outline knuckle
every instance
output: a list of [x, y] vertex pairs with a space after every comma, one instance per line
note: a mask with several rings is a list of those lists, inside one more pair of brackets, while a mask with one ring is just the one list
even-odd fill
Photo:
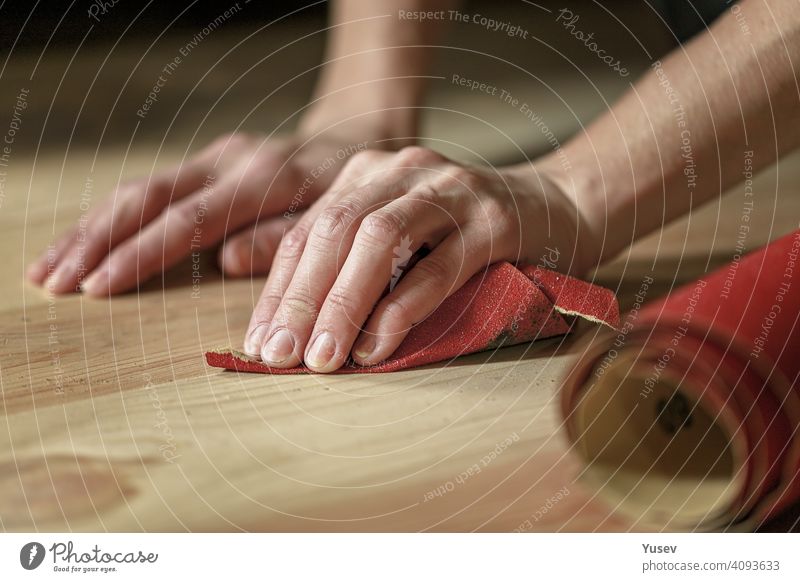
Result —
[[[283, 297], [281, 304], [281, 310], [286, 314], [302, 315], [317, 317], [320, 307], [315, 299], [309, 293], [298, 290], [294, 290]], [[288, 318], [291, 320], [291, 315]]]
[[[422, 213], [428, 213], [437, 209], [441, 208], [443, 203], [439, 188], [436, 185], [427, 183], [413, 188], [405, 197], [409, 201], [413, 203], [413, 209], [408, 212], [414, 212], [418, 211]], [[408, 225], [410, 217], [406, 216], [402, 216]]]
[[308, 237], [308, 234], [306, 230], [298, 226], [288, 231], [283, 237], [280, 244], [280, 253], [285, 258], [299, 258], [303, 251]]
[[356, 176], [360, 174], [366, 169], [376, 164], [380, 159], [380, 153], [373, 150], [362, 150], [351, 155], [346, 161], [341, 173], [342, 176]]
[[328, 295], [326, 302], [337, 311], [348, 313], [354, 313], [357, 311], [360, 302], [358, 297], [352, 293], [344, 293], [344, 291], [332, 289]]
[[361, 234], [381, 246], [393, 245], [402, 233], [402, 227], [401, 220], [394, 214], [386, 212], [374, 212], [366, 217], [363, 221], [360, 230]]
[[397, 151], [397, 160], [401, 163], [415, 165], [435, 162], [441, 160], [442, 156], [430, 149], [420, 146], [407, 146]]
[[[277, 290], [275, 291], [269, 291], [262, 294], [259, 300], [259, 304], [262, 306], [270, 306], [277, 307], [281, 302], [283, 297]], [[261, 323], [270, 323], [270, 321], [262, 321]]]
[[506, 206], [514, 206], [513, 200], [509, 201], [504, 200], [499, 197], [493, 191], [476, 192], [467, 210], [467, 214], [477, 222], [486, 222], [498, 218], [507, 212]]
[[419, 262], [413, 269], [415, 280], [418, 284], [432, 288], [440, 288], [443, 286], [447, 286], [453, 269], [454, 261], [447, 261], [435, 254], [431, 254]]
[[350, 156], [348, 161], [348, 165], [359, 167], [365, 165], [370, 164], [376, 161], [380, 155], [377, 151], [368, 149], [357, 152]]
[[499, 228], [514, 225], [518, 217], [516, 210], [509, 204], [504, 204], [498, 200], [494, 199], [490, 199], [484, 203], [484, 213], [487, 220], [494, 226]]
[[482, 181], [476, 173], [466, 168], [459, 166], [454, 166], [445, 171], [443, 178], [447, 186], [451, 187], [464, 188], [472, 192], [481, 191]]
[[314, 236], [329, 242], [339, 241], [347, 230], [357, 218], [360, 210], [355, 202], [349, 201], [342, 201], [323, 210], [315, 222], [312, 231]]
[[402, 327], [409, 327], [415, 323], [414, 316], [412, 311], [405, 302], [398, 298], [388, 300], [383, 307], [383, 314], [398, 324]]

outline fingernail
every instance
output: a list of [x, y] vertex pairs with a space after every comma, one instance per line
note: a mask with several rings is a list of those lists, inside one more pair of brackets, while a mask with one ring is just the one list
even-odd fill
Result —
[[107, 284], [108, 274], [107, 269], [103, 268], [94, 271], [80, 283], [80, 291], [92, 295], [100, 295], [104, 279]]
[[279, 364], [285, 361], [292, 355], [294, 348], [294, 342], [291, 333], [285, 329], [281, 329], [274, 333], [262, 350], [261, 353], [263, 361], [269, 364]]
[[336, 343], [332, 334], [328, 332], [323, 332], [314, 340], [307, 353], [306, 359], [306, 363], [309, 367], [316, 368], [324, 368], [330, 362], [336, 351]]
[[357, 346], [354, 351], [355, 356], [363, 360], [367, 360], [374, 351], [376, 346], [374, 335], [368, 334], [362, 337], [358, 342]]
[[256, 357], [260, 355], [261, 351], [261, 347], [269, 327], [265, 324], [258, 324], [247, 337], [244, 343], [244, 350], [248, 355]]

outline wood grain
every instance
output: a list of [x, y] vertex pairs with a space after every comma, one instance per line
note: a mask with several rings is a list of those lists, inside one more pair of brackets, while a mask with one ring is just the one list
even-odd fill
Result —
[[[462, 358], [447, 367], [434, 366], [386, 375], [273, 377], [225, 372], [205, 367], [202, 354], [210, 347], [239, 341], [261, 280], [221, 280], [211, 260], [204, 262], [201, 292], [194, 294], [187, 265], [133, 293], [110, 300], [89, 300], [79, 296], [54, 298], [20, 280], [25, 260], [48, 243], [55, 213], [57, 229], [74, 218], [73, 203], [63, 198], [57, 214], [46, 192], [53, 160], [45, 160], [23, 172], [20, 163], [10, 181], [12, 189], [33, 180], [30, 198], [8, 198], [2, 212], [1, 244], [8, 249], [6, 276], [0, 282], [3, 304], [0, 314], [2, 409], [0, 436], [0, 522], [6, 530], [512, 530], [521, 526], [536, 530], [618, 530], [636, 526], [591, 499], [591, 494], [573, 481], [580, 469], [566, 450], [555, 403], [559, 381], [570, 361], [575, 343], [557, 340]], [[60, 189], [80, 186], [88, 156], [74, 159]], [[111, 188], [116, 170], [113, 154], [98, 166], [103, 188]], [[683, 249], [666, 235], [657, 249], [661, 257]], [[704, 246], [689, 258], [705, 257], [709, 250]], [[146, 169], [148, 160], [127, 160]], [[631, 254], [647, 256], [642, 246]]]
[[[243, 98], [255, 98], [267, 75], [262, 72], [233, 88], [232, 98], [205, 116], [235, 75], [214, 70], [174, 127], [178, 133], [162, 134], [169, 116], [141, 126], [146, 139], [132, 139], [139, 122], [133, 113], [175, 47], [151, 53], [111, 114], [106, 94], [94, 90], [87, 110], [76, 113], [102, 56], [100, 52], [71, 61], [69, 53], [43, 59], [0, 200], [0, 248], [4, 249], [0, 297], [0, 522], [2, 530], [79, 531], [357, 530], [434, 531], [508, 530], [561, 531], [625, 530], [638, 527], [601, 504], [576, 479], [581, 470], [567, 451], [556, 406], [559, 383], [577, 350], [573, 338], [464, 357], [453, 363], [384, 375], [273, 377], [231, 373], [205, 367], [203, 351], [221, 345], [238, 345], [263, 280], [222, 280], [211, 257], [204, 259], [199, 293], [193, 293], [189, 265], [185, 264], [135, 292], [105, 301], [76, 296], [54, 298], [22, 281], [25, 265], [46, 248], [54, 236], [82, 216], [81, 197], [90, 183], [90, 206], [96, 205], [124, 178], [168, 167], [217, 132], [239, 126]], [[729, 259], [736, 250], [743, 198], [741, 188], [644, 240], [597, 273], [597, 280], [617, 291], [623, 305], [629, 305], [645, 274], [655, 275], [659, 294]], [[520, 123], [517, 111], [497, 103], [476, 102], [446, 80], [433, 85], [432, 103], [474, 113], [490, 121], [471, 127], [435, 111], [425, 118], [433, 136], [460, 144], [453, 152], [497, 159], [543, 147], [543, 138]], [[796, 227], [800, 209], [800, 157], [794, 156], [763, 173], [756, 182], [756, 206], [745, 248], [753, 248]], [[576, 82], [558, 84], [559, 99], [587, 119], [626, 84], [598, 75], [604, 98]], [[181, 87], [177, 76], [163, 100], [177, 107], [198, 76], [236, 41], [236, 35], [218, 35], [204, 44]], [[312, 79], [305, 78], [246, 122], [266, 128], [281, 121], [303, 99]], [[126, 48], [102, 71], [101, 86], [126, 84], [140, 55]], [[447, 68], [491, 80], [498, 63], [450, 54]], [[13, 62], [5, 78], [9, 95], [28, 82], [34, 56]], [[566, 118], [543, 99], [540, 109], [564, 140], [582, 119]], [[76, 124], [79, 136], [100, 134], [110, 119], [112, 129], [101, 145], [65, 141]], [[247, 70], [253, 58], [251, 49], [231, 56], [225, 70]], [[528, 89], [524, 79], [513, 77], [505, 85], [520, 94]], [[265, 66], [282, 72], [296, 61], [279, 59]], [[38, 132], [48, 118], [50, 133]], [[512, 134], [491, 134], [490, 126]], [[313, 50], [304, 57], [313, 65]]]

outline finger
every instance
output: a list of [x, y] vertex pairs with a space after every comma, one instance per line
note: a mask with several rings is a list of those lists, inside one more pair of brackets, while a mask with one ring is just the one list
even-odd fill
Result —
[[313, 329], [304, 360], [309, 367], [318, 372], [332, 372], [343, 365], [362, 326], [387, 286], [393, 287], [415, 251], [424, 244], [431, 247], [436, 246], [446, 234], [457, 227], [458, 219], [435, 201], [435, 195], [425, 190], [419, 197], [412, 191], [408, 195], [385, 206], [366, 216], [361, 223], [350, 250], [339, 274], [325, 299]]
[[83, 277], [92, 272], [108, 253], [119, 244], [130, 237], [155, 218], [171, 201], [183, 198], [201, 186], [205, 175], [199, 163], [194, 162], [146, 180], [141, 180], [121, 186], [110, 200], [88, 215], [77, 230], [71, 246], [60, 259], [48, 282], [55, 293], [74, 292]]
[[311, 229], [298, 265], [273, 317], [265, 344], [261, 352], [262, 359], [270, 365], [278, 367], [293, 367], [299, 363], [315, 321], [327, 293], [334, 281], [352, 244], [357, 227], [372, 196], [365, 191], [356, 193], [325, 208], [316, 219]]
[[389, 357], [397, 348], [413, 326], [423, 320], [438, 307], [441, 302], [457, 290], [479, 270], [486, 267], [492, 260], [492, 246], [474, 243], [486, 237], [468, 227], [460, 231], [454, 231], [426, 257], [419, 261], [399, 283], [396, 288], [380, 301], [356, 342], [353, 351], [353, 360], [362, 365], [373, 365]]
[[262, 220], [256, 224], [230, 236], [225, 240], [219, 251], [218, 262], [221, 269], [227, 276], [236, 277], [265, 274], [269, 271], [279, 245], [285, 233], [293, 226], [302, 215], [296, 215], [292, 218], [279, 217]]
[[284, 233], [277, 251], [266, 282], [250, 319], [243, 346], [246, 353], [254, 357], [260, 357], [264, 342], [271, 323], [276, 312], [297, 268], [306, 244], [310, 230], [316, 218], [325, 207], [328, 199], [321, 199], [308, 210], [293, 228]]
[[[347, 191], [352, 189], [359, 180], [363, 179], [366, 172], [377, 170], [391, 155], [378, 152], [366, 151], [353, 156], [342, 171], [335, 178], [330, 188], [303, 216], [298, 223], [284, 238], [280, 246], [260, 298], [253, 312], [244, 341], [244, 350], [252, 356], [261, 356], [266, 362], [271, 358], [274, 365], [276, 357], [285, 361], [284, 365], [294, 365], [301, 359], [303, 351], [299, 349], [292, 334], [287, 329], [279, 330], [272, 328], [275, 316], [291, 284], [307, 246], [312, 230], [320, 215], [324, 212]], [[270, 357], [264, 358], [267, 339], [273, 339], [272, 348], [275, 352]]]
[[[361, 204], [369, 204], [372, 197], [368, 192], [379, 192], [381, 185], [352, 189], [363, 180], [366, 171], [376, 171], [389, 156], [369, 151], [355, 155], [334, 181], [330, 189], [312, 207], [301, 220], [304, 226], [300, 233], [289, 232], [290, 253], [300, 252], [299, 257], [293, 255], [287, 266], [282, 265], [277, 273], [271, 272], [261, 298], [254, 312], [248, 331], [245, 348], [250, 354], [261, 343], [259, 353], [263, 361], [273, 366], [290, 367], [297, 365], [300, 361], [317, 312], [343, 261], [337, 254], [339, 247], [346, 251], [352, 242], [353, 233], [349, 231], [350, 222], [359, 218]], [[309, 269], [314, 269], [319, 267], [310, 281]], [[264, 325], [266, 315], [270, 316], [269, 325]], [[344, 200], [344, 192], [353, 192]]]
[[156, 274], [173, 266], [192, 251], [198, 252], [219, 242], [227, 230], [239, 228], [253, 219], [251, 202], [247, 196], [236, 198], [235, 181], [223, 179], [218, 185], [208, 187], [168, 206], [136, 235], [118, 245], [82, 284], [82, 290], [89, 295], [98, 296], [118, 293], [129, 290]]
[[42, 285], [47, 278], [53, 273], [56, 266], [66, 252], [73, 245], [77, 232], [77, 227], [73, 227], [70, 231], [60, 237], [55, 243], [51, 245], [32, 262], [26, 271], [26, 275], [29, 281], [38, 285]]

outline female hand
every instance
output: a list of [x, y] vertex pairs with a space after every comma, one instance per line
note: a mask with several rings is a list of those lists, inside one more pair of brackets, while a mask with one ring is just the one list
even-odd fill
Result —
[[53, 251], [46, 252], [29, 267], [28, 276], [34, 284], [46, 284], [55, 294], [81, 290], [90, 295], [101, 296], [127, 291], [175, 264], [195, 250], [207, 249], [226, 239], [219, 252], [219, 264], [227, 275], [238, 276], [267, 272], [282, 234], [290, 223], [283, 215], [288, 211], [296, 218], [297, 212], [317, 199], [345, 163], [346, 157], [367, 146], [323, 138], [307, 140], [298, 137], [266, 140], [260, 136], [238, 133], [220, 137], [183, 165], [165, 172], [125, 183], [84, 221], [57, 242]]
[[[561, 270], [577, 272], [591, 264], [592, 245], [588, 243], [587, 226], [568, 190], [529, 164], [497, 170], [464, 166], [422, 147], [408, 147], [396, 153], [369, 151], [354, 155], [329, 189], [283, 238], [263, 291], [251, 319], [244, 344], [245, 351], [276, 367], [294, 367], [302, 361], [316, 372], [331, 372], [344, 365], [349, 354], [361, 365], [375, 364], [392, 354], [413, 325], [421, 321], [480, 269], [497, 260], [539, 262], [547, 246], [558, 250], [562, 259]], [[411, 253], [424, 246], [431, 250], [396, 285], [398, 270]], [[576, 253], [579, 230], [584, 243], [580, 254]], [[388, 285], [391, 292], [381, 298]]]

